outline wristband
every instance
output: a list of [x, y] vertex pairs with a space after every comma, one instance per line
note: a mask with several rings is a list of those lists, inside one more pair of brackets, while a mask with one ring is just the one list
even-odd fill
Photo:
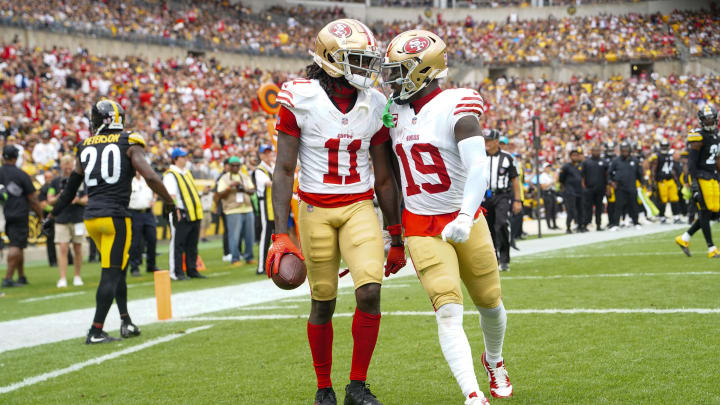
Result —
[[400, 224], [394, 224], [396, 225], [391, 225], [387, 226], [387, 230], [391, 236], [401, 236], [402, 234], [402, 225]]
[[390, 246], [393, 247], [404, 247], [404, 243], [395, 244], [391, 243]]

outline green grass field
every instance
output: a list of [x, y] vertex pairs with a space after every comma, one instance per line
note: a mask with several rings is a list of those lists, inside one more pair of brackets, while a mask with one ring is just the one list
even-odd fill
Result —
[[[638, 238], [626, 239], [514, 258], [511, 273], [503, 273], [503, 300], [509, 312], [504, 354], [515, 391], [511, 400], [491, 399], [491, 403], [546, 404], [720, 404], [720, 271], [717, 263], [706, 258], [701, 236], [693, 238], [693, 258], [686, 258], [672, 242], [677, 232], [666, 232]], [[196, 319], [145, 325], [141, 337], [110, 345], [85, 346], [79, 338], [0, 353], [0, 403], [221, 403], [244, 404], [312, 404], [315, 391], [315, 379], [305, 329], [309, 299], [293, 297], [251, 307], [210, 313]], [[381, 331], [368, 379], [377, 398], [386, 404], [463, 404], [463, 398], [440, 352], [431, 305], [415, 277], [388, 278], [383, 288]], [[8, 295], [0, 299], [0, 321], [93, 306], [99, 271], [89, 265], [84, 272], [86, 286], [62, 292], [84, 291], [84, 294], [42, 301], [20, 302], [29, 298], [55, 294], [56, 270], [36, 265], [27, 270], [32, 286], [5, 291]], [[333, 382], [341, 404], [349, 373], [352, 347], [350, 329], [355, 303], [350, 287], [340, 291], [334, 324]], [[211, 279], [173, 284], [173, 292], [236, 284], [258, 280], [251, 268], [232, 268], [221, 261], [217, 241], [200, 246]], [[480, 387], [489, 395], [479, 356], [484, 348], [477, 315], [466, 299], [465, 328], [472, 345]], [[3, 388], [35, 376], [115, 353], [117, 357], [4, 393]], [[152, 297], [153, 289], [150, 275], [130, 280], [129, 299]], [[676, 310], [686, 308], [716, 309], [711, 313], [659, 313], [655, 310]], [[575, 313], [541, 313], [537, 310], [579, 310]], [[133, 348], [141, 350], [121, 356], [116, 353]], [[635, 310], [592, 313], [586, 310]], [[27, 333], [43, 333], [42, 324]]]

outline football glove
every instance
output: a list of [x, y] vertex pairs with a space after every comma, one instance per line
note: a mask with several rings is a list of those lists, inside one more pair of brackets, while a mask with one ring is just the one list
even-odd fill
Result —
[[176, 205], [174, 204], [168, 204], [166, 202], [163, 206], [163, 215], [170, 224], [172, 221], [173, 227], [177, 227], [177, 226], [179, 220]]
[[700, 189], [699, 185], [697, 181], [693, 181], [691, 184], [692, 197], [696, 202], [700, 202], [702, 200], [701, 198]]
[[406, 265], [406, 260], [404, 243], [400, 245], [391, 246], [387, 256], [387, 260], [385, 266], [385, 277], [389, 277], [390, 275], [396, 273]]
[[42, 222], [41, 229], [43, 230], [40, 232], [48, 238], [54, 226], [55, 221], [53, 217], [47, 216]]
[[443, 241], [453, 241], [459, 243], [465, 243], [469, 237], [473, 224], [473, 220], [468, 214], [459, 214], [456, 218], [445, 226], [441, 234]]
[[279, 270], [280, 259], [287, 253], [291, 253], [297, 256], [300, 260], [304, 261], [305, 260], [299, 248], [292, 242], [287, 233], [283, 233], [281, 234], [272, 234], [272, 240], [273, 242], [268, 251], [265, 267], [268, 278], [271, 278], [273, 274], [277, 274]]

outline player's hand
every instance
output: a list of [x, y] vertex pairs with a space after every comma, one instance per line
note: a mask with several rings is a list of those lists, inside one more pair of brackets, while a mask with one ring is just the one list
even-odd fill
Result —
[[522, 203], [519, 201], [514, 201], [512, 205], [512, 210], [513, 214], [519, 214], [522, 210]]
[[441, 234], [443, 241], [450, 240], [459, 243], [464, 243], [469, 237], [473, 223], [472, 218], [466, 214], [459, 214], [455, 219], [446, 225]]
[[301, 252], [301, 251], [292, 241], [287, 233], [280, 234], [272, 234], [272, 240], [273, 242], [268, 251], [265, 267], [268, 278], [271, 278], [273, 274], [277, 274], [279, 269], [280, 260], [284, 254], [291, 253], [296, 255], [299, 259], [304, 261], [304, 257]]
[[700, 188], [698, 182], [693, 181], [691, 184], [692, 197], [696, 200], [694, 201], [700, 201], [701, 199]]
[[391, 273], [392, 274], [396, 273], [406, 265], [406, 260], [404, 243], [400, 245], [391, 246], [387, 256], [387, 260], [385, 266], [385, 277], [389, 277]]
[[42, 222], [41, 231], [43, 235], [44, 235], [48, 238], [54, 226], [55, 221], [53, 216], [50, 213]]
[[170, 224], [171, 222], [175, 228], [179, 220], [179, 212], [174, 204], [169, 204], [165, 203], [163, 207], [163, 215]]

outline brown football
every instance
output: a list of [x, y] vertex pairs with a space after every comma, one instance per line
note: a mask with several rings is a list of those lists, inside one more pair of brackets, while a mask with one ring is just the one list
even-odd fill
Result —
[[279, 288], [286, 290], [291, 290], [296, 288], [303, 284], [306, 278], [307, 272], [305, 263], [292, 253], [289, 253], [282, 256], [278, 270], [278, 273], [273, 275], [272, 279]]

